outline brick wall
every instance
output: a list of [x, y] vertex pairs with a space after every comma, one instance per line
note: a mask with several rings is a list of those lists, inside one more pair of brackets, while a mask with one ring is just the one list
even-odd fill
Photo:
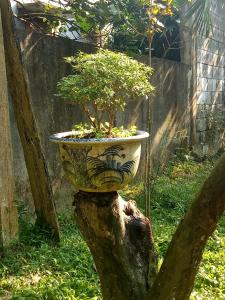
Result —
[[[185, 50], [183, 52], [183, 60], [184, 62], [192, 65], [193, 71], [193, 98], [191, 102], [192, 108], [193, 127], [192, 134], [195, 138], [192, 138], [194, 151], [201, 155], [214, 155], [223, 145], [224, 140], [225, 120], [224, 106], [225, 98], [225, 8], [220, 6], [217, 1], [213, 1], [212, 4], [211, 11], [213, 30], [208, 37], [198, 34], [190, 33], [190, 26], [189, 29], [189, 34], [183, 34]], [[188, 29], [182, 29], [188, 33]]]

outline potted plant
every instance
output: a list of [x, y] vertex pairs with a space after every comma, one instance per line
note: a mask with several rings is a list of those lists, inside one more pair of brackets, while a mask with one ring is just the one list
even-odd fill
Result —
[[151, 68], [123, 54], [114, 52], [107, 50], [100, 50], [94, 54], [80, 53], [78, 56], [65, 58], [72, 66], [75, 74], [62, 78], [58, 84], [58, 91], [60, 96], [65, 100], [74, 103], [78, 103], [89, 120], [89, 124], [79, 124], [74, 127], [72, 131], [51, 135], [50, 140], [59, 144], [63, 167], [68, 178], [78, 190], [82, 190], [90, 192], [107, 192], [122, 189], [135, 175], [138, 167], [141, 149], [141, 140], [148, 137], [148, 133], [136, 130], [134, 126], [129, 129], [125, 129], [122, 127], [115, 127], [116, 112], [124, 110], [127, 99], [134, 99], [148, 95], [154, 90], [148, 79], [152, 72]]

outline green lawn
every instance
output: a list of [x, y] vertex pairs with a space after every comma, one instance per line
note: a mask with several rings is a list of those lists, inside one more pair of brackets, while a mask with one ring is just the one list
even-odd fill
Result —
[[[74, 223], [72, 217], [68, 214], [60, 215], [61, 231], [61, 247], [50, 246], [42, 236], [32, 233], [31, 226], [22, 220], [21, 225], [21, 240], [6, 251], [4, 256], [0, 260], [0, 299], [35, 299], [70, 300], [101, 299], [98, 277], [94, 270], [91, 256]], [[159, 177], [154, 185], [152, 197], [152, 217], [154, 224], [155, 240], [160, 259], [162, 260], [172, 234], [194, 195], [199, 189], [202, 183], [212, 167], [212, 162], [197, 163], [191, 162], [178, 162], [170, 165], [163, 176]], [[208, 243], [191, 298], [196, 300], [225, 299], [225, 217], [219, 227]], [[143, 208], [143, 199], [142, 186], [138, 185], [126, 191], [123, 195], [137, 200], [139, 206]]]

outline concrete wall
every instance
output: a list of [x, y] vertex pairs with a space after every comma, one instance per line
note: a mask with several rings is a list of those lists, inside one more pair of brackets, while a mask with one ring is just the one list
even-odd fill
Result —
[[[31, 92], [32, 98], [33, 111], [37, 122], [39, 133], [53, 183], [54, 191], [58, 188], [61, 183], [60, 179], [62, 174], [60, 162], [58, 158], [58, 151], [57, 147], [49, 142], [48, 137], [52, 134], [58, 132], [65, 131], [71, 128], [74, 123], [82, 121], [82, 115], [79, 107], [62, 102], [62, 100], [55, 96], [56, 92], [56, 85], [60, 78], [72, 72], [70, 66], [64, 63], [63, 58], [74, 54], [79, 50], [88, 52], [94, 49], [89, 45], [62, 38], [56, 38], [33, 33], [26, 34], [24, 31], [17, 31], [20, 38], [24, 61], [28, 76], [29, 87]], [[16, 180], [17, 195], [26, 203], [32, 206], [30, 188], [29, 182], [20, 141], [13, 113], [13, 109], [11, 104], [11, 116], [14, 162], [14, 169]]]
[[172, 152], [172, 151], [187, 148], [189, 144], [190, 128], [190, 111], [189, 107], [190, 89], [190, 83], [192, 79], [192, 69], [187, 65], [181, 63], [159, 59], [153, 59], [153, 67], [155, 70], [155, 74], [153, 78], [153, 84], [156, 89], [152, 105], [152, 135], [151, 150], [153, 159], [153, 163], [157, 167], [164, 167], [164, 166]]
[[219, 149], [223, 147], [224, 141], [225, 117], [224, 105], [225, 101], [225, 16], [225, 8], [219, 5], [218, 1], [213, 1], [212, 4], [211, 11], [213, 31], [209, 36], [205, 36], [204, 33], [192, 33], [190, 27], [190, 23], [186, 24], [186, 28], [182, 27], [181, 26], [184, 46], [182, 53], [182, 61], [192, 66], [194, 76], [192, 84], [193, 90], [193, 95], [191, 100], [192, 120], [192, 142], [194, 151], [198, 153], [201, 156], [206, 156], [214, 155]]
[[[68, 193], [70, 198], [72, 193], [64, 181], [59, 158], [57, 146], [48, 142], [48, 138], [50, 134], [63, 131], [68, 131], [74, 123], [78, 123], [83, 120], [82, 114], [78, 106], [66, 104], [60, 99], [55, 96], [56, 90], [56, 85], [59, 79], [71, 72], [69, 65], [64, 63], [63, 57], [75, 54], [78, 50], [87, 51], [93, 51], [93, 47], [89, 45], [76, 42], [62, 38], [54, 38], [33, 33], [25, 34], [24, 31], [19, 31], [24, 60], [28, 75], [34, 113], [36, 118], [40, 136], [45, 155], [48, 163], [50, 174], [52, 178], [54, 190], [61, 190], [60, 194], [55, 193], [58, 198], [67, 197], [64, 192]], [[153, 66], [155, 70], [152, 80], [153, 85], [157, 88], [152, 98], [152, 116], [153, 120], [152, 137], [152, 153], [155, 160], [162, 166], [172, 148], [181, 146], [180, 140], [187, 142], [187, 138], [189, 130], [189, 108], [187, 104], [189, 96], [189, 84], [191, 75], [191, 71], [189, 67], [183, 64], [160, 59], [153, 59]], [[11, 106], [11, 117], [13, 141], [14, 159], [17, 193], [24, 201], [30, 204], [30, 189], [21, 146]], [[137, 123], [139, 129], [146, 129], [146, 119], [147, 105], [145, 101], [141, 100], [134, 102], [130, 102], [125, 113], [118, 115], [118, 124], [130, 124]], [[140, 164], [139, 179], [143, 173], [144, 165], [143, 159]]]
[[[181, 149], [181, 148], [186, 149], [189, 143], [190, 129], [190, 111], [189, 106], [190, 90], [190, 85], [192, 78], [192, 69], [188, 66], [184, 64], [159, 58], [152, 58], [152, 67], [154, 68], [154, 72], [151, 81], [155, 88], [155, 92], [151, 97], [151, 116], [152, 120], [151, 139], [151, 153], [154, 169], [159, 172], [158, 168], [163, 169], [173, 151]], [[147, 119], [147, 109], [148, 111], [146, 100], [141, 103], [129, 103], [127, 112], [124, 115], [123, 124], [131, 124], [137, 122], [139, 128], [146, 129]], [[139, 168], [139, 175], [143, 174], [143, 164]], [[143, 61], [148, 62], [148, 58], [142, 58]]]

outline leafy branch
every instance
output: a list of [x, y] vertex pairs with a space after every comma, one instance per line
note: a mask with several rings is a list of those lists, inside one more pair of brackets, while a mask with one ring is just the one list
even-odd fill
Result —
[[63, 78], [58, 84], [58, 88], [59, 94], [63, 99], [72, 103], [78, 103], [81, 107], [86, 115], [90, 123], [96, 130], [101, 131], [104, 112], [109, 124], [108, 129], [108, 134], [111, 135], [115, 122], [116, 113], [125, 109], [127, 99], [134, 99], [148, 95], [154, 90], [148, 79], [152, 73], [152, 69], [144, 64], [140, 63], [124, 54], [101, 49], [95, 54], [89, 54], [81, 53], [76, 57], [72, 57], [66, 58], [66, 61], [72, 65], [74, 74]]

